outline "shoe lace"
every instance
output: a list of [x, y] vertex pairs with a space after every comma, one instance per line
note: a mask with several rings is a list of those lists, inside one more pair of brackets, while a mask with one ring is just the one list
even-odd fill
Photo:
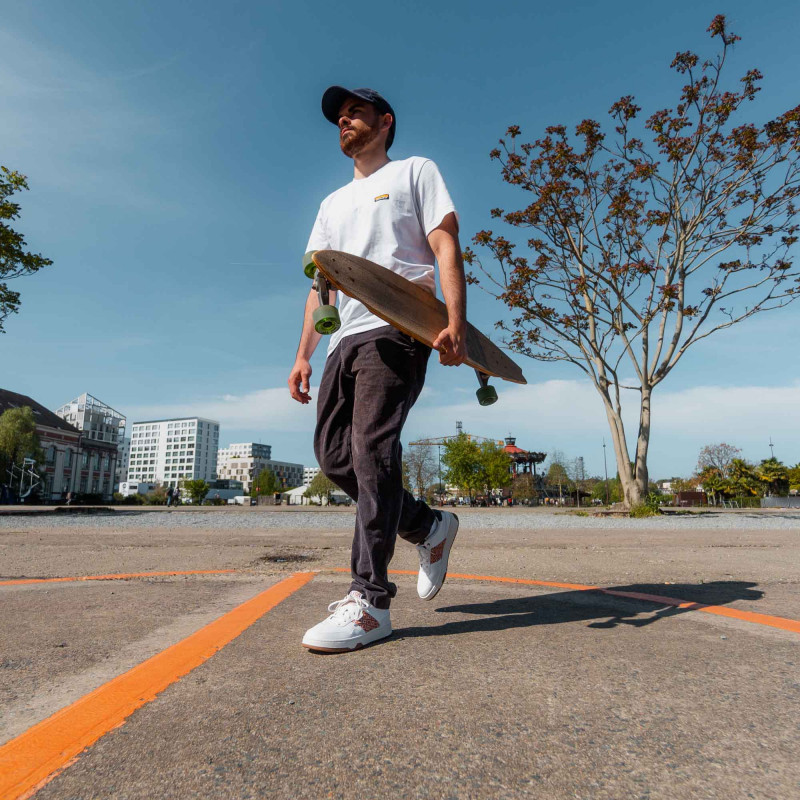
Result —
[[353, 590], [344, 599], [332, 603], [328, 606], [328, 610], [331, 614], [330, 620], [340, 624], [344, 624], [359, 619], [364, 611], [368, 608], [369, 604], [360, 592]]

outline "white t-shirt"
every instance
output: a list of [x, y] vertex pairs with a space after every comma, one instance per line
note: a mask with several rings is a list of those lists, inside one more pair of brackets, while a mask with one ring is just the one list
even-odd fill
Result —
[[[434, 268], [435, 256], [426, 238], [455, 208], [436, 164], [430, 160], [418, 156], [399, 161], [391, 161], [367, 178], [355, 180], [331, 194], [322, 203], [305, 251], [327, 249], [338, 250], [371, 260], [436, 293]], [[375, 316], [362, 303], [337, 292], [341, 328], [330, 337], [328, 355], [332, 352], [342, 337], [384, 326], [386, 322]]]

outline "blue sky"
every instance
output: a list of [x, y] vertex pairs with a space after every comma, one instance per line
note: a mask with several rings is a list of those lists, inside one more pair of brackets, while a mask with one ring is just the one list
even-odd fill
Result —
[[[463, 244], [490, 223], [488, 209], [508, 203], [509, 194], [488, 154], [509, 124], [519, 124], [532, 139], [550, 124], [600, 118], [621, 94], [634, 94], [647, 111], [673, 103], [678, 83], [668, 65], [677, 50], [713, 51], [704, 30], [715, 13], [725, 13], [743, 40], [733, 53], [731, 77], [757, 65], [766, 76], [754, 113], [764, 118], [797, 104], [796, 42], [800, 39], [800, 13], [795, 3], [593, 3], [402, 2], [369, 6], [300, 2], [47, 2], [7, 4], [0, 39], [0, 162], [27, 175], [32, 189], [22, 197], [21, 228], [31, 248], [55, 260], [52, 268], [15, 283], [24, 303], [0, 340], [0, 386], [32, 396], [52, 409], [87, 390], [134, 420], [164, 415], [203, 414], [222, 422], [221, 442], [259, 440], [273, 445], [274, 458], [312, 463], [313, 409], [292, 403], [284, 386], [294, 359], [307, 283], [298, 265], [321, 198], [353, 177], [351, 162], [339, 153], [335, 130], [319, 113], [319, 97], [329, 84], [376, 87], [390, 99], [399, 117], [393, 159], [425, 154], [438, 163], [460, 212]], [[770, 435], [779, 459], [800, 462], [800, 379], [795, 361], [799, 306], [756, 319], [698, 346], [659, 389], [654, 402], [651, 475], [690, 474], [702, 445], [727, 440], [755, 460], [768, 456]], [[500, 438], [511, 433], [522, 447], [584, 456], [589, 473], [602, 473], [602, 439], [609, 441], [600, 401], [572, 367], [521, 360], [530, 386], [499, 385], [501, 402], [485, 410], [474, 403], [475, 378], [468, 369], [448, 370], [431, 361], [426, 391], [409, 419], [404, 440], [453, 433], [457, 418], [473, 433]], [[494, 302], [471, 289], [469, 317], [487, 332], [503, 313]], [[325, 360], [322, 346], [312, 362], [318, 380]]]

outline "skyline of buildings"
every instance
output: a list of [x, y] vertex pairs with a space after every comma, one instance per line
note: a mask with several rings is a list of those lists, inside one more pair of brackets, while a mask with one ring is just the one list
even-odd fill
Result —
[[26, 395], [0, 388], [0, 414], [12, 408], [30, 407], [36, 421], [36, 430], [44, 455], [44, 463], [27, 465], [25, 481], [18, 475], [1, 475], [0, 482], [14, 487], [22, 499], [35, 488], [44, 502], [67, 500], [69, 494], [99, 494], [103, 502], [110, 501], [122, 483], [133, 481], [175, 486], [182, 480], [202, 479], [210, 483], [240, 480], [244, 491], [250, 491], [254, 479], [262, 469], [271, 469], [284, 489], [303, 485], [305, 474], [319, 469], [294, 462], [272, 460], [272, 445], [252, 442], [235, 443], [219, 450], [220, 422], [200, 416], [132, 422], [129, 436], [127, 417], [86, 391], [53, 411]]

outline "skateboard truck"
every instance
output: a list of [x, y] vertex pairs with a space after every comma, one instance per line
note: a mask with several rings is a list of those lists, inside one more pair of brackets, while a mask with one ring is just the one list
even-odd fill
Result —
[[309, 251], [303, 257], [303, 270], [306, 276], [313, 280], [312, 288], [317, 292], [319, 305], [313, 312], [312, 318], [316, 332], [323, 335], [329, 335], [340, 329], [341, 323], [337, 308], [329, 303], [330, 283], [317, 269], [313, 259], [314, 251]]
[[490, 377], [476, 368], [475, 371], [476, 375], [481, 387], [477, 390], [476, 395], [480, 405], [485, 406], [492, 405], [499, 399], [495, 388], [488, 383]]

